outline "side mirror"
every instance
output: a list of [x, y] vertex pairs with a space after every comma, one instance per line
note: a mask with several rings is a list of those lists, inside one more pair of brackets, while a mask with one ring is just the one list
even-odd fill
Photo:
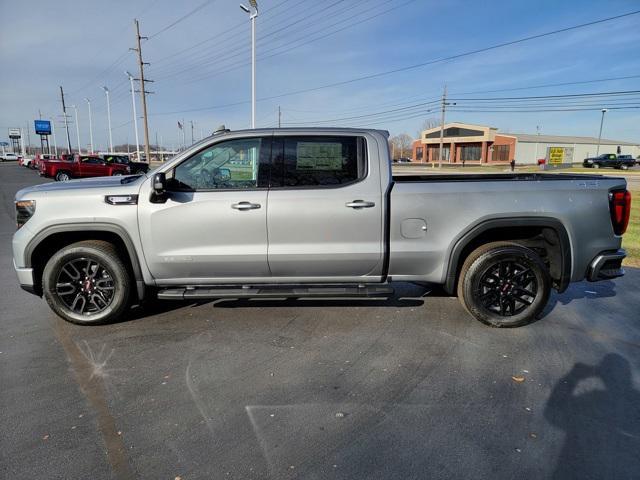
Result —
[[160, 172], [154, 174], [152, 182], [152, 189], [156, 195], [163, 195], [166, 190], [166, 175], [164, 172]]

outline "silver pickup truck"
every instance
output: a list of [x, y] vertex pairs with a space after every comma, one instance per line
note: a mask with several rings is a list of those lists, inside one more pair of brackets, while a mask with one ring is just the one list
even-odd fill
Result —
[[391, 281], [440, 284], [448, 294], [457, 295], [469, 313], [487, 325], [503, 327], [524, 325], [541, 313], [553, 288], [562, 293], [572, 281], [609, 279], [623, 275], [621, 241], [628, 222], [631, 199], [624, 179], [590, 175], [518, 174], [392, 176], [387, 131], [325, 128], [221, 131], [196, 144], [146, 175], [91, 179], [39, 185], [18, 191], [15, 199], [18, 229], [13, 238], [14, 265], [22, 288], [44, 297], [56, 314], [78, 324], [104, 323], [121, 317], [132, 303], [141, 303], [147, 298], [191, 300], [271, 296], [281, 298], [392, 295]]

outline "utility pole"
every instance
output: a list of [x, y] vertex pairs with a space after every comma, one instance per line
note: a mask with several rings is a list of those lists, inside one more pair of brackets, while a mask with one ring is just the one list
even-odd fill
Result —
[[[443, 140], [444, 134], [445, 116], [446, 106], [452, 105], [456, 105], [456, 103], [449, 103], [446, 101], [447, 93], [447, 88], [445, 84], [442, 97], [441, 104], [441, 123], [440, 134], [439, 151], [439, 155], [438, 168], [442, 168], [443, 154]], [[435, 161], [432, 166], [435, 168]]]
[[281, 108], [282, 107], [278, 106], [278, 128], [281, 128]]
[[143, 61], [141, 46], [141, 40], [149, 38], [140, 36], [139, 23], [137, 19], [134, 21], [136, 29], [136, 38], [137, 48], [133, 48], [132, 50], [136, 51], [138, 55], [138, 59], [140, 74], [139, 83], [140, 81], [140, 91], [142, 99], [144, 131], [145, 137], [145, 151], [146, 161], [149, 162], [150, 160], [149, 132], [148, 125], [148, 120], [146, 98], [146, 94], [154, 92], [148, 92], [145, 87], [147, 82], [152, 82], [152, 80], [145, 79], [144, 74], [144, 65], [148, 65], [150, 64]]
[[60, 85], [61, 103], [62, 101], [63, 113], [64, 121], [66, 133], [68, 149], [68, 153], [70, 154], [72, 153], [71, 149], [71, 145], [68, 125], [68, 121], [66, 111], [66, 107], [64, 97], [63, 87], [61, 86]]
[[191, 131], [191, 138], [192, 146], [194, 143], [194, 125], [193, 121], [190, 121]]
[[86, 101], [88, 106], [89, 122], [90, 143], [91, 154], [95, 153], [94, 152], [93, 132], [92, 129], [92, 118], [91, 103], [89, 98], [85, 98], [85, 102]]

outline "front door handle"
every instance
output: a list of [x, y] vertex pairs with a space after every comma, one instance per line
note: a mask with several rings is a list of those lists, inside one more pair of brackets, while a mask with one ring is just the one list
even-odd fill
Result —
[[258, 204], [244, 201], [242, 202], [236, 203], [231, 205], [231, 208], [238, 210], [244, 211], [245, 210], [260, 209], [262, 205]]
[[345, 206], [348, 207], [356, 209], [366, 208], [370, 208], [375, 206], [375, 203], [373, 202], [361, 200], [354, 200], [354, 201], [346, 203]]

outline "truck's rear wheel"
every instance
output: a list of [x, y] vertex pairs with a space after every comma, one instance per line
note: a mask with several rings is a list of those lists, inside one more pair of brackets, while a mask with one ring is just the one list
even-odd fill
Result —
[[507, 242], [494, 242], [478, 248], [469, 255], [463, 264], [458, 285], [458, 296], [463, 305], [472, 316], [484, 323], [496, 327], [517, 327], [531, 322], [540, 314], [548, 302], [551, 286], [551, 281], [547, 267], [535, 251], [515, 243]]
[[44, 268], [43, 277], [43, 291], [45, 299], [56, 314], [70, 322], [80, 324], [97, 324], [110, 322], [120, 317], [128, 306], [131, 283], [126, 267], [118, 255], [113, 245], [104, 241], [92, 240], [78, 242], [65, 247], [52, 256]]
[[63, 171], [60, 171], [56, 173], [55, 178], [56, 181], [64, 182], [70, 180], [71, 177], [70, 176], [67, 172]]

